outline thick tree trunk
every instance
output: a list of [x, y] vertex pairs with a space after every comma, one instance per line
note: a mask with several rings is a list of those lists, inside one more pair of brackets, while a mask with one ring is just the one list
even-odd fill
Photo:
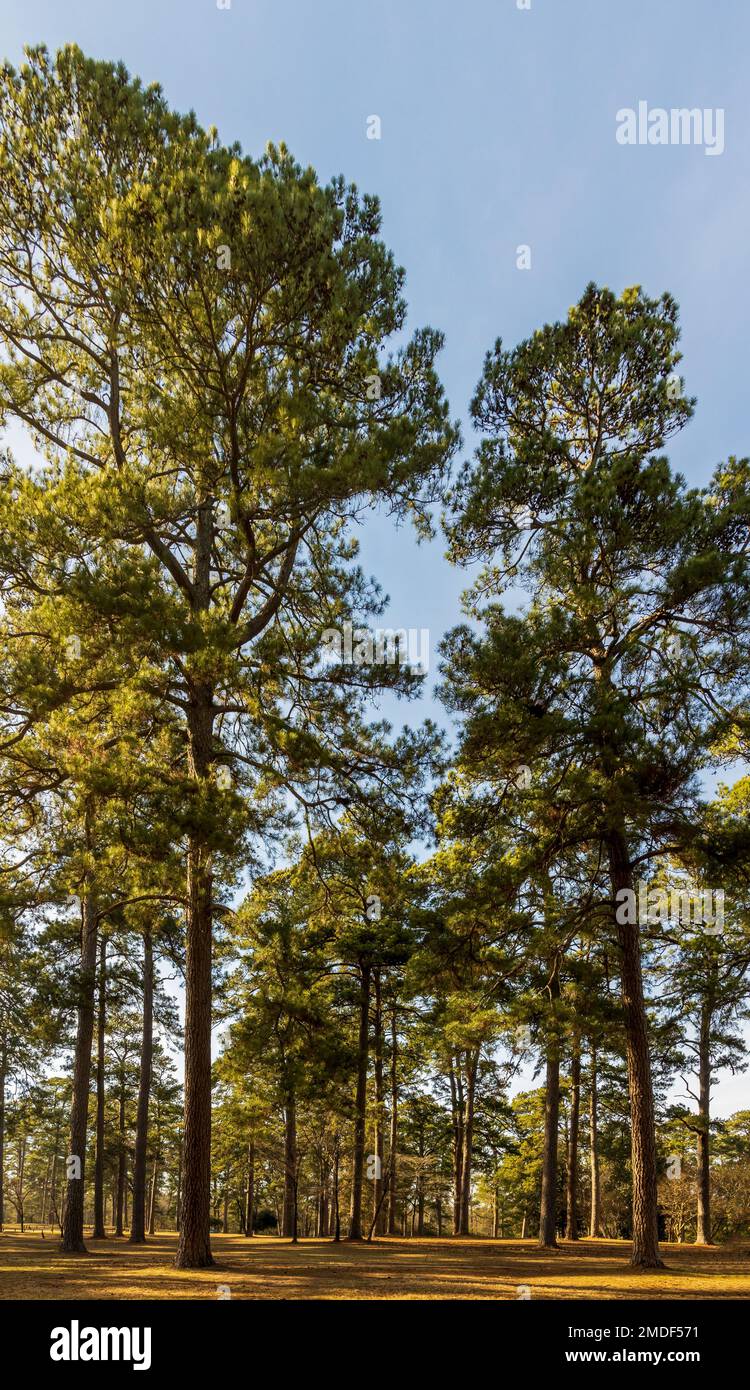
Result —
[[[211, 1130], [212, 923], [213, 917], [211, 856], [203, 831], [191, 831], [188, 844], [188, 902], [186, 938], [184, 1078], [183, 1185], [179, 1239], [175, 1263], [178, 1268], [201, 1268], [213, 1265], [210, 1243]], [[206, 793], [213, 760], [213, 691], [209, 685], [193, 680], [188, 718], [188, 757], [190, 771], [200, 791]], [[205, 503], [200, 509], [195, 582], [198, 608], [208, 608], [210, 591], [211, 505]]]
[[546, 1063], [545, 1096], [545, 1115], [543, 1149], [541, 1200], [540, 1209], [539, 1246], [543, 1248], [556, 1248], [556, 1227], [557, 1181], [560, 1069], [557, 1038], [553, 1036], [549, 1039]]
[[[636, 1268], [663, 1268], [658, 1245], [658, 1205], [654, 1108], [647, 1020], [643, 989], [640, 934], [637, 907], [634, 912], [618, 914], [636, 917], [634, 922], [616, 923], [621, 959], [622, 994], [626, 1039], [626, 1051], [630, 1094], [633, 1244], [631, 1263]], [[620, 892], [626, 889], [633, 895], [633, 879], [626, 840], [623, 831], [616, 829], [609, 832], [607, 844], [613, 900], [617, 905]]]
[[696, 1244], [712, 1244], [711, 1220], [710, 1161], [710, 1100], [711, 1066], [710, 1054], [711, 1010], [708, 1002], [704, 1002], [701, 1011], [699, 1042], [699, 1102], [698, 1111], [699, 1127], [697, 1135], [697, 1213]]
[[449, 1071], [453, 1125], [454, 1181], [453, 1214], [453, 1230], [456, 1235], [461, 1233], [461, 1212], [463, 1188], [462, 1171], [464, 1152], [464, 1096], [460, 1060], [458, 1056], [451, 1056]]
[[579, 1135], [581, 1062], [579, 1037], [575, 1035], [571, 1060], [569, 1134], [567, 1160], [566, 1201], [566, 1237], [569, 1241], [578, 1239], [578, 1152]]
[[360, 966], [361, 987], [360, 992], [360, 1012], [354, 1135], [351, 1202], [348, 1240], [362, 1240], [362, 1207], [363, 1173], [365, 1152], [367, 1080], [369, 1052], [369, 1016], [371, 968], [368, 963]]
[[84, 893], [82, 908], [81, 955], [72, 1094], [70, 1133], [70, 1158], [78, 1161], [67, 1181], [62, 1226], [61, 1250], [66, 1253], [86, 1253], [83, 1235], [85, 1165], [92, 1049], [94, 1027], [97, 959], [97, 914], [93, 894], [90, 887]]
[[591, 1076], [590, 1080], [589, 1125], [590, 1182], [591, 1192], [589, 1234], [590, 1238], [598, 1238], [601, 1234], [601, 1195], [598, 1138], [597, 1052], [596, 1046], [592, 1041], [590, 1059]]
[[248, 1155], [245, 1212], [245, 1234], [249, 1237], [253, 1236], [254, 1210], [255, 1157], [255, 1146], [252, 1139], [248, 1146]]
[[396, 1011], [394, 1007], [391, 1017], [391, 1069], [390, 1073], [391, 1105], [389, 1147], [389, 1180], [387, 1229], [389, 1235], [395, 1235], [397, 1228], [397, 1156], [398, 1134], [398, 1083], [397, 1060], [397, 1028]]
[[104, 1143], [105, 1121], [105, 1043], [106, 979], [106, 938], [102, 935], [100, 943], [99, 978], [98, 989], [96, 1097], [96, 1143], [94, 1201], [94, 1224], [93, 1237], [99, 1239], [106, 1238], [104, 1206]]
[[27, 1146], [27, 1134], [25, 1129], [19, 1134], [17, 1154], [17, 1210], [20, 1223], [21, 1235], [25, 1230], [25, 1169]]
[[296, 1100], [293, 1090], [289, 1088], [286, 1095], [285, 1114], [284, 1173], [284, 1195], [282, 1236], [296, 1241], [296, 1203], [297, 1181], [297, 1123]]
[[374, 1060], [375, 1106], [374, 1133], [375, 1176], [373, 1184], [373, 1217], [375, 1221], [375, 1235], [382, 1234], [384, 1225], [383, 1195], [383, 1164], [384, 1148], [383, 1125], [384, 1099], [382, 1007], [380, 969], [374, 969]]
[[187, 934], [185, 1044], [185, 1095], [183, 1145], [183, 1184], [179, 1241], [176, 1264], [180, 1268], [203, 1268], [213, 1264], [210, 1245], [211, 1121], [212, 879], [207, 856], [201, 845], [193, 843], [189, 852], [189, 892], [190, 908]]
[[146, 1238], [146, 1207], [148, 1120], [153, 1051], [153, 949], [151, 931], [148, 927], [144, 931], [142, 1043], [141, 1047], [139, 1092], [138, 1096], [134, 1153], [132, 1218], [130, 1243], [143, 1243]]
[[465, 1110], [463, 1126], [463, 1149], [461, 1165], [461, 1186], [459, 1235], [470, 1235], [471, 1186], [473, 1159], [473, 1141], [476, 1080], [479, 1058], [479, 1049], [466, 1053], [467, 1069], [465, 1091]]

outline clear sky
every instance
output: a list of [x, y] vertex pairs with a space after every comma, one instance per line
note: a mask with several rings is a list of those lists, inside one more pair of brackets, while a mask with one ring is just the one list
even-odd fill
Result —
[[[695, 418], [671, 448], [671, 456], [692, 482], [704, 482], [721, 457], [748, 453], [746, 323], [750, 269], [750, 92], [747, 79], [750, 5], [735, 0], [531, 0], [528, 10], [509, 0], [234, 0], [226, 10], [202, 0], [0, 0], [0, 50], [12, 63], [20, 62], [23, 43], [44, 42], [52, 50], [73, 40], [92, 56], [121, 60], [147, 83], [159, 80], [169, 101], [256, 156], [269, 140], [284, 140], [300, 163], [314, 165], [322, 181], [339, 173], [382, 200], [384, 238], [406, 270], [411, 327], [429, 323], [447, 335], [440, 368], [454, 415], [464, 418], [487, 349], [499, 335], [510, 345], [565, 313], [591, 278], [616, 290], [637, 282], [654, 295], [668, 288], [681, 306], [686, 390], [699, 398]], [[389, 625], [430, 629], [432, 662], [440, 637], [460, 616], [459, 596], [467, 578], [446, 565], [441, 541], [417, 550], [411, 533], [376, 519], [362, 530], [362, 561], [390, 593]], [[724, 113], [724, 152], [714, 157], [692, 145], [620, 145], [616, 139], [616, 113], [641, 101], [652, 107], [720, 108]], [[748, 1106], [748, 1082], [724, 1080], [716, 1092], [719, 1110]], [[428, 696], [403, 714], [439, 713]], [[517, 269], [517, 247], [531, 248], [531, 270]], [[367, 121], [374, 114], [381, 120], [381, 139], [367, 139]]]

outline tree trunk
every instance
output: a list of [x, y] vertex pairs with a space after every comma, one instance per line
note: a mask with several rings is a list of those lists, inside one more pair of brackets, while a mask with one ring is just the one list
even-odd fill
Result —
[[106, 995], [106, 938], [102, 935], [100, 942], [97, 1029], [96, 1111], [96, 1143], [94, 1201], [94, 1223], [93, 1238], [103, 1240], [106, 1236], [104, 1206], [104, 1143], [105, 1121], [105, 1025]]
[[463, 1150], [461, 1164], [461, 1186], [459, 1235], [470, 1235], [471, 1185], [472, 1169], [475, 1097], [476, 1081], [479, 1058], [479, 1048], [472, 1052], [467, 1052], [467, 1069], [465, 1095], [465, 1115], [463, 1125]]
[[86, 1253], [86, 1248], [83, 1237], [85, 1164], [92, 1049], [94, 1026], [97, 958], [97, 914], [93, 894], [89, 885], [83, 895], [81, 937], [81, 966], [80, 970], [70, 1129], [70, 1158], [78, 1160], [74, 1172], [67, 1178], [60, 1249], [66, 1253]]
[[559, 1107], [559, 1077], [560, 1069], [557, 1038], [553, 1035], [548, 1042], [546, 1065], [545, 1094], [545, 1113], [539, 1234], [538, 1245], [543, 1248], [555, 1248], [557, 1244], [556, 1235], [557, 1174]]
[[699, 1102], [698, 1111], [699, 1127], [697, 1135], [697, 1213], [696, 1244], [712, 1244], [710, 1203], [711, 1199], [710, 1184], [710, 1098], [711, 1068], [710, 1053], [711, 1011], [709, 1002], [704, 1002], [701, 1009], [699, 1041]]
[[339, 1179], [340, 1157], [340, 1144], [338, 1134], [335, 1140], [333, 1170], [333, 1243], [339, 1243], [341, 1226], [340, 1215], [340, 1188]]
[[130, 1243], [143, 1243], [146, 1238], [146, 1208], [148, 1120], [153, 1050], [153, 951], [151, 930], [147, 927], [143, 932], [144, 949], [143, 972], [143, 1010], [139, 1092], [138, 1096], [134, 1153], [132, 1217]]
[[[183, 1184], [179, 1239], [175, 1263], [178, 1268], [203, 1268], [213, 1265], [210, 1243], [211, 1124], [212, 923], [213, 919], [211, 857], [204, 832], [192, 830], [188, 842], [188, 904], [186, 934], [184, 1077]], [[190, 706], [188, 712], [188, 765], [199, 790], [206, 795], [213, 758], [213, 691], [207, 684], [192, 680]], [[199, 509], [195, 589], [199, 608], [208, 608], [210, 590], [211, 506], [208, 502]]]
[[391, 1017], [391, 1103], [389, 1153], [389, 1179], [387, 1231], [389, 1235], [396, 1235], [397, 1229], [397, 1156], [398, 1134], [398, 1086], [397, 1063], [397, 1030], [396, 1011], [394, 1006]]
[[384, 1148], [383, 1125], [384, 1097], [382, 1008], [380, 969], [374, 970], [374, 1070], [375, 1092], [374, 1151], [376, 1161], [373, 1188], [373, 1216], [375, 1220], [375, 1235], [383, 1234], [384, 1214], [382, 1203], [383, 1195], [383, 1164]]
[[297, 1178], [297, 1130], [296, 1099], [293, 1091], [290, 1087], [287, 1091], [285, 1110], [284, 1175], [284, 1194], [282, 1235], [296, 1242], [296, 1200]]
[[46, 1224], [48, 1195], [51, 1169], [51, 1160], [48, 1161], [42, 1188], [41, 1203], [41, 1227], [43, 1231]]
[[155, 1234], [155, 1222], [156, 1200], [158, 1181], [158, 1154], [154, 1156], [152, 1175], [149, 1209], [148, 1232], [151, 1237]]
[[27, 1134], [25, 1126], [18, 1137], [17, 1180], [18, 1203], [17, 1208], [20, 1223], [21, 1235], [25, 1229], [25, 1169], [27, 1146]]
[[460, 1061], [457, 1055], [452, 1055], [449, 1066], [449, 1075], [453, 1123], [454, 1177], [453, 1224], [454, 1234], [458, 1235], [461, 1230], [461, 1211], [463, 1187], [462, 1176], [462, 1168], [464, 1152], [464, 1138], [463, 1134], [464, 1118], [464, 1097]]
[[57, 1141], [56, 1139], [55, 1150], [53, 1155], [50, 1188], [50, 1225], [59, 1224], [59, 1212], [57, 1200], [57, 1178], [58, 1162]]
[[4, 1046], [0, 1058], [0, 1232], [3, 1228], [4, 1216], [4, 1153], [5, 1131], [5, 1093], [7, 1058]]
[[[636, 921], [616, 924], [621, 957], [622, 994], [626, 1039], [626, 1051], [630, 1094], [633, 1244], [631, 1263], [636, 1268], [663, 1268], [658, 1245], [658, 1206], [654, 1109], [647, 1019], [643, 990], [640, 933], [637, 907], [631, 915]], [[609, 832], [607, 844], [613, 901], [617, 904], [620, 891], [628, 889], [633, 902], [633, 879], [625, 835], [619, 828]]]
[[577, 1034], [574, 1038], [571, 1062], [571, 1077], [569, 1132], [567, 1163], [566, 1206], [566, 1237], [569, 1241], [578, 1239], [578, 1153], [580, 1110], [580, 1090], [581, 1068], [580, 1043]]
[[362, 1240], [362, 1203], [363, 1171], [365, 1152], [367, 1077], [369, 1050], [369, 1015], [371, 967], [367, 963], [360, 966], [361, 978], [357, 1078], [355, 1105], [355, 1115], [351, 1201], [348, 1240]]
[[598, 1139], [597, 1055], [596, 1045], [592, 1041], [591, 1046], [590, 1065], [591, 1071], [589, 1113], [589, 1139], [591, 1196], [589, 1234], [590, 1238], [598, 1238], [601, 1234], [601, 1196]]
[[250, 1140], [248, 1147], [248, 1158], [245, 1215], [245, 1233], [248, 1237], [253, 1236], [254, 1208], [255, 1155], [255, 1148], [253, 1140]]
[[328, 1171], [323, 1153], [321, 1149], [318, 1166], [318, 1195], [316, 1219], [316, 1236], [323, 1239], [328, 1233]]
[[119, 1096], [118, 1133], [118, 1162], [116, 1208], [116, 1236], [122, 1237], [124, 1232], [123, 1222], [126, 1176], [125, 1104], [125, 1080], [122, 1076]]

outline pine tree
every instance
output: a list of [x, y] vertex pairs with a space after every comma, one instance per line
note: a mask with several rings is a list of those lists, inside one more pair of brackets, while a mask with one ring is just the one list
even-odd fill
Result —
[[[633, 1265], [659, 1265], [654, 1112], [637, 915], [617, 908], [633, 896], [636, 861], [688, 830], [691, 781], [708, 756], [708, 744], [729, 726], [745, 677], [733, 638], [747, 620], [748, 577], [743, 535], [748, 513], [748, 465], [733, 460], [718, 469], [710, 488], [689, 490], [658, 451], [693, 413], [674, 370], [679, 361], [676, 305], [667, 295], [655, 302], [633, 288], [620, 297], [591, 285], [565, 322], [546, 327], [510, 352], [499, 341], [488, 357], [471, 413], [484, 438], [450, 500], [449, 532], [454, 560], [486, 562], [468, 610], [485, 624], [483, 636], [459, 627], [445, 645], [446, 686], [451, 707], [467, 714], [461, 764], [499, 789], [515, 787], [519, 772], [532, 779], [531, 791], [555, 813], [562, 842], [600, 847], [609, 869], [612, 926], [618, 936], [632, 1110]], [[516, 579], [530, 591], [530, 606], [522, 616], [507, 615], [498, 599]], [[703, 697], [709, 679], [719, 697], [716, 705]]]

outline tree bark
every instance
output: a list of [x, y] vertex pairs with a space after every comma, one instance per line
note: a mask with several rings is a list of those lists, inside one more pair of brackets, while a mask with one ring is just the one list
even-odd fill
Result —
[[4, 1046], [0, 1056], [0, 1232], [3, 1228], [4, 1216], [4, 1154], [5, 1132], [5, 1094], [7, 1058]]
[[711, 1013], [710, 1004], [705, 1000], [701, 1009], [699, 1040], [699, 1098], [698, 1113], [699, 1127], [697, 1135], [697, 1211], [696, 1244], [712, 1244], [711, 1215], [710, 1167], [710, 1101], [711, 1067], [710, 1053]]
[[591, 1239], [601, 1236], [601, 1195], [598, 1138], [597, 1054], [596, 1044], [592, 1042], [590, 1056], [591, 1077], [590, 1081], [589, 1126], [590, 1179], [591, 1193], [589, 1235]]
[[566, 1239], [571, 1240], [578, 1240], [578, 1154], [580, 1111], [580, 1091], [581, 1069], [580, 1040], [576, 1034], [573, 1043], [573, 1048], [571, 1061], [569, 1134], [567, 1160], [566, 1203]]
[[362, 1206], [363, 1172], [365, 1152], [367, 1076], [369, 1053], [369, 1013], [371, 966], [363, 963], [360, 968], [360, 1011], [354, 1137], [351, 1203], [348, 1240], [362, 1240]]
[[297, 1123], [296, 1100], [293, 1089], [289, 1087], [286, 1094], [285, 1115], [284, 1166], [284, 1194], [282, 1235], [296, 1242], [296, 1203], [297, 1181]]
[[463, 1127], [463, 1149], [461, 1165], [461, 1183], [459, 1235], [470, 1235], [471, 1189], [476, 1079], [479, 1059], [479, 1048], [472, 1052], [467, 1050], [466, 1059], [467, 1068], [465, 1092], [465, 1109]]
[[48, 1196], [52, 1164], [50, 1159], [47, 1165], [42, 1189], [41, 1206], [41, 1227], [43, 1231], [46, 1224]]
[[255, 1145], [251, 1139], [248, 1146], [248, 1157], [245, 1214], [245, 1234], [249, 1237], [253, 1236], [254, 1208], [255, 1159]]
[[105, 1122], [105, 1030], [106, 990], [106, 938], [102, 935], [100, 942], [97, 1027], [96, 1113], [96, 1144], [94, 1198], [94, 1223], [93, 1238], [103, 1240], [106, 1236], [104, 1206], [104, 1144]]
[[[188, 843], [185, 1003], [185, 1045], [183, 1185], [179, 1238], [175, 1263], [178, 1268], [203, 1268], [213, 1265], [210, 1242], [211, 1132], [212, 927], [213, 923], [212, 862], [207, 831], [196, 826], [189, 832]], [[189, 675], [187, 721], [189, 769], [196, 793], [204, 796], [211, 790], [209, 781], [214, 759], [214, 706], [212, 685], [199, 673]], [[208, 611], [211, 601], [211, 554], [213, 539], [212, 498], [204, 497], [198, 509], [194, 555], [193, 606], [197, 615]]]
[[66, 1253], [86, 1253], [83, 1235], [84, 1223], [84, 1186], [90, 1079], [95, 1008], [98, 918], [92, 890], [89, 884], [84, 893], [82, 904], [81, 954], [70, 1129], [70, 1157], [79, 1160], [80, 1176], [73, 1174], [67, 1178], [60, 1249]]
[[[621, 958], [622, 997], [626, 1038], [626, 1052], [630, 1094], [633, 1245], [631, 1263], [636, 1268], [663, 1268], [658, 1241], [658, 1204], [654, 1108], [647, 1019], [643, 989], [640, 934], [637, 907], [634, 912], [620, 915], [634, 916], [634, 922], [621, 923], [615, 918]], [[633, 895], [633, 879], [626, 839], [622, 830], [614, 829], [608, 833], [607, 844], [613, 900], [617, 905], [620, 892], [626, 889]]]
[[20, 1222], [21, 1235], [25, 1230], [25, 1170], [27, 1147], [27, 1139], [26, 1122], [24, 1119], [24, 1127], [19, 1134], [18, 1143], [17, 1174], [17, 1211]]
[[333, 1190], [332, 1194], [333, 1202], [333, 1242], [337, 1244], [340, 1240], [341, 1223], [340, 1216], [340, 1185], [339, 1180], [340, 1158], [340, 1141], [337, 1133], [334, 1146], [333, 1177]]
[[124, 1232], [123, 1220], [126, 1177], [126, 1149], [125, 1126], [125, 1080], [123, 1071], [119, 1095], [118, 1132], [118, 1162], [116, 1208], [116, 1236], [122, 1237]]
[[462, 1168], [464, 1152], [464, 1138], [463, 1134], [464, 1118], [464, 1097], [460, 1061], [457, 1055], [451, 1055], [449, 1066], [449, 1075], [453, 1124], [454, 1177], [453, 1224], [454, 1235], [461, 1234], [461, 1211], [463, 1187], [462, 1176]]
[[376, 1160], [376, 1169], [373, 1187], [373, 1216], [375, 1220], [375, 1235], [383, 1234], [384, 1219], [383, 1202], [383, 1167], [384, 1147], [383, 1124], [384, 1098], [382, 1010], [381, 983], [380, 970], [376, 968], [374, 973], [374, 1054], [375, 1108], [374, 1135], [374, 1152]]
[[152, 1172], [152, 1177], [150, 1195], [149, 1209], [148, 1232], [151, 1237], [155, 1234], [155, 1222], [156, 1200], [158, 1181], [158, 1152], [154, 1157]]
[[144, 948], [143, 971], [143, 1008], [139, 1092], [138, 1096], [134, 1153], [132, 1217], [131, 1230], [129, 1239], [131, 1243], [143, 1243], [146, 1238], [146, 1208], [148, 1119], [153, 1053], [153, 948], [151, 930], [146, 926], [143, 934]]
[[557, 1175], [559, 1110], [559, 1081], [560, 1067], [556, 1035], [552, 1036], [548, 1043], [546, 1063], [545, 1096], [545, 1113], [539, 1234], [538, 1245], [543, 1248], [553, 1248], [557, 1246], [556, 1231]]
[[396, 1235], [397, 1227], [397, 1157], [398, 1135], [398, 1084], [397, 1061], [397, 1026], [395, 1006], [391, 1015], [391, 1104], [389, 1150], [389, 1179], [387, 1231], [389, 1235]]

